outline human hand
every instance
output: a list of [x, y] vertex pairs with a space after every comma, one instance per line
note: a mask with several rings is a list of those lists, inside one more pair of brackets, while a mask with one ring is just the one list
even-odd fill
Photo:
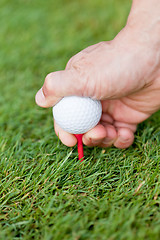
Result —
[[[159, 109], [160, 105], [160, 52], [154, 46], [150, 46], [140, 39], [136, 40], [136, 33], [131, 28], [126, 26], [116, 37], [113, 41], [107, 42], [102, 42], [85, 49], [70, 59], [65, 70], [51, 73], [47, 75], [43, 86], [36, 96], [36, 101], [39, 106], [44, 107], [50, 107], [56, 104], [62, 97], [70, 95], [87, 96], [96, 99], [101, 100], [103, 113], [100, 123], [93, 129], [83, 135], [83, 143], [88, 146], [98, 146], [107, 147], [113, 145], [119, 148], [127, 148], [133, 143], [134, 137], [134, 133], [138, 124], [146, 119]], [[75, 145], [77, 141], [75, 136], [64, 131], [54, 122], [56, 133], [65, 145], [70, 146]]]

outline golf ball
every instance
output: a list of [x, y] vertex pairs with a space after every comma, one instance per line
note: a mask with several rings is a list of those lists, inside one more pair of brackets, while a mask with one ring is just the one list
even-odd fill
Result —
[[101, 102], [97, 100], [93, 100], [93, 99], [87, 97], [69, 96], [70, 97], [65, 97], [60, 101], [53, 107], [53, 115], [54, 119], [59, 126], [64, 130], [67, 132], [74, 134], [81, 134], [85, 133], [96, 126], [100, 120], [102, 112], [102, 109]]

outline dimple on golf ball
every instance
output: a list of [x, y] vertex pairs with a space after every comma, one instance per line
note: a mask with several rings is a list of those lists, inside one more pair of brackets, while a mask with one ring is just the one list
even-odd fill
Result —
[[93, 99], [87, 97], [69, 96], [70, 97], [65, 97], [53, 107], [53, 115], [54, 119], [59, 126], [64, 130], [67, 132], [74, 134], [82, 134], [87, 132], [96, 126], [100, 120], [102, 112], [102, 109], [101, 102], [97, 100], [93, 100]]

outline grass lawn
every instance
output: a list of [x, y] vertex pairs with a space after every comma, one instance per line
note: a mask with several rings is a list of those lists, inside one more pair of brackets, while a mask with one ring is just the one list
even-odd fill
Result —
[[21, 239], [28, 240], [32, 239], [41, 240], [125, 240], [160, 239], [160, 175], [159, 171], [160, 149], [160, 112], [156, 113], [148, 120], [139, 126], [134, 143], [129, 149], [121, 150], [114, 148], [103, 149], [85, 147], [85, 161], [81, 163], [77, 160], [77, 148], [68, 148], [62, 144], [54, 134], [51, 109], [41, 109], [34, 103], [34, 95], [41, 86], [47, 73], [57, 70], [64, 69], [65, 65], [71, 56], [86, 47], [103, 40], [111, 40], [120, 30], [124, 26], [131, 4], [130, 0], [83, 0], [79, 1], [69, 0], [0, 0], [0, 88], [1, 92], [0, 97], [0, 240], [17, 240]]

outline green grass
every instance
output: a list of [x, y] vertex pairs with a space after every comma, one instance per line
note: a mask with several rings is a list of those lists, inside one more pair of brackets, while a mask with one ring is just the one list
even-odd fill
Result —
[[0, 18], [1, 22], [0, 33], [0, 87], [1, 91], [0, 100], [0, 239], [9, 240], [28, 239], [57, 240], [91, 240], [123, 240], [160, 239], [160, 176], [159, 171], [160, 149], [160, 111], [144, 123], [139, 126], [133, 146], [126, 150], [121, 150], [114, 148], [103, 149], [85, 147], [85, 161], [81, 163], [77, 160], [77, 152], [76, 148], [71, 149], [63, 146], [54, 134], [53, 127], [51, 109], [42, 109], [35, 105], [34, 98], [35, 93], [41, 86], [47, 73], [64, 68], [68, 59], [82, 49], [103, 40], [111, 40], [120, 30], [124, 26], [130, 7], [131, 1], [125, 0], [84, 0], [80, 1], [68, 0], [16, 0], [12, 1], [6, 0], [0, 0]]

